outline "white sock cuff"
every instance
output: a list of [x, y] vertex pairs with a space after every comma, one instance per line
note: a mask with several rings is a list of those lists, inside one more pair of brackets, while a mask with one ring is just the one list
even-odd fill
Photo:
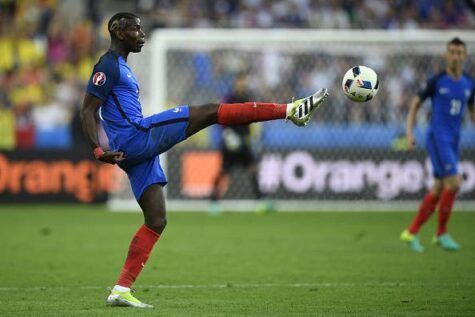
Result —
[[114, 290], [120, 292], [126, 292], [130, 291], [130, 288], [118, 285], [115, 285], [113, 289]]
[[294, 103], [288, 103], [286, 109], [286, 117], [287, 119], [290, 118], [291, 114], [292, 114], [291, 112], [293, 104]]

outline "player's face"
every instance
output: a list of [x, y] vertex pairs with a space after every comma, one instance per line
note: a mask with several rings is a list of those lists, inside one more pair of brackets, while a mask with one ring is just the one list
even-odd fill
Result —
[[447, 50], [445, 54], [445, 57], [448, 67], [452, 69], [461, 69], [466, 56], [466, 51], [465, 46], [461, 45], [457, 45], [451, 44], [447, 47]]
[[141, 22], [139, 18], [129, 19], [123, 31], [124, 38], [124, 42], [129, 52], [140, 52], [145, 43], [145, 34], [141, 27]]

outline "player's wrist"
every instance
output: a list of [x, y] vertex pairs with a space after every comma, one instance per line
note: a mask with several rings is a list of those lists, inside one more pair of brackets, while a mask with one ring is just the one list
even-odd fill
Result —
[[101, 146], [94, 148], [93, 153], [95, 158], [97, 159], [101, 158], [104, 153], [104, 151]]

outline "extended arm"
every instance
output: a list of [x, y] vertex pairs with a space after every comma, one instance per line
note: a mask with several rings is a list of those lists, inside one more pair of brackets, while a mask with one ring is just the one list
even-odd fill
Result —
[[86, 93], [80, 112], [80, 116], [81, 120], [82, 128], [85, 135], [94, 152], [95, 157], [100, 160], [107, 163], [114, 164], [120, 162], [123, 158], [123, 153], [114, 151], [103, 151], [99, 143], [97, 129], [96, 112], [98, 108], [103, 102], [102, 100], [88, 93]]
[[407, 119], [406, 132], [406, 138], [408, 146], [408, 150], [413, 148], [415, 144], [413, 130], [415, 125], [417, 114], [418, 111], [422, 103], [422, 102], [419, 96], [417, 96], [412, 99]]

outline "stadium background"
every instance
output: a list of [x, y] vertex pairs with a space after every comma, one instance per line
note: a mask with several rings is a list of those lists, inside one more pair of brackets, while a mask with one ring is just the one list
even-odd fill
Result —
[[[345, 45], [323, 42], [291, 51], [284, 48], [300, 46], [291, 40], [272, 49], [248, 49], [245, 45], [202, 48], [208, 44], [168, 50], [165, 59], [166, 70], [161, 81], [154, 82], [149, 68], [155, 57], [152, 40], [141, 56], [131, 58], [142, 86], [142, 96], [145, 112], [149, 113], [179, 104], [199, 104], [222, 100], [230, 92], [235, 76], [240, 72], [248, 73], [248, 90], [255, 100], [283, 101], [304, 96], [319, 87], [329, 87], [332, 97], [307, 129], [298, 129], [283, 123], [266, 123], [252, 126], [252, 147], [259, 162], [259, 184], [269, 199], [408, 201], [418, 199], [430, 183], [430, 169], [423, 152], [423, 130], [427, 122], [429, 103], [419, 114], [417, 134], [418, 150], [408, 153], [404, 151], [404, 126], [410, 98], [422, 85], [426, 77], [442, 69], [443, 39], [430, 48], [426, 42], [437, 33], [421, 34], [419, 42], [397, 42], [398, 46], [407, 48], [398, 52], [380, 43], [358, 42]], [[238, 30], [253, 29], [329, 30], [344, 29], [375, 29], [416, 34], [424, 29], [449, 30], [470, 30], [475, 26], [468, 2], [458, 1], [271, 1], [44, 1], [1, 1], [0, 60], [0, 156], [0, 202], [44, 201], [104, 201], [109, 196], [132, 200], [127, 183], [115, 168], [92, 163], [80, 127], [78, 112], [82, 100], [83, 90], [95, 62], [108, 46], [107, 20], [112, 13], [121, 10], [138, 12], [151, 39], [153, 30], [194, 28], [203, 31], [218, 28]], [[169, 152], [168, 176], [172, 181], [168, 189], [168, 198], [183, 201], [193, 198], [206, 198], [210, 193], [212, 181], [219, 168], [220, 127], [214, 127]], [[372, 102], [362, 105], [351, 103], [340, 92], [340, 78], [346, 69], [357, 64], [371, 65], [378, 72], [382, 83], [379, 94]], [[475, 129], [466, 115], [462, 143], [464, 183], [460, 198], [467, 201], [475, 197]], [[246, 174], [237, 169], [232, 176], [226, 199], [253, 199]], [[158, 106], [152, 98], [158, 89], [165, 104]], [[472, 74], [475, 66], [469, 57], [466, 68]], [[299, 164], [298, 160], [311, 161], [310, 167]], [[469, 50], [474, 48], [468, 37]]]
[[[458, 316], [474, 316], [475, 213], [460, 210], [475, 211], [475, 126], [465, 116], [463, 146], [464, 187], [448, 228], [463, 248], [458, 253], [448, 253], [430, 244], [437, 219], [435, 214], [419, 235], [426, 252], [416, 255], [397, 239], [410, 220], [430, 180], [423, 148], [423, 131], [427, 123], [429, 103], [419, 113], [417, 132], [418, 149], [407, 153], [402, 135], [409, 100], [424, 79], [440, 69], [446, 39], [459, 34], [470, 47], [465, 70], [473, 75], [475, 50], [473, 1], [410, 0], [289, 0], [187, 0], [98, 0], [0, 0], [0, 316], [131, 316], [131, 311], [105, 307], [104, 301], [121, 268], [131, 237], [144, 220], [139, 213], [110, 213], [107, 204], [127, 210], [135, 209], [126, 180], [115, 167], [94, 162], [80, 130], [78, 111], [93, 64], [109, 44], [105, 25], [111, 15], [119, 11], [138, 12], [149, 38], [142, 54], [129, 57], [139, 78], [144, 109], [146, 114], [181, 103], [200, 104], [225, 97], [239, 72], [247, 72], [252, 98], [279, 102], [297, 98], [325, 85], [330, 88], [331, 96], [306, 129], [298, 129], [285, 122], [252, 125], [252, 146], [260, 160], [260, 183], [268, 198], [278, 200], [278, 210], [293, 211], [261, 214], [228, 212], [213, 216], [198, 212], [170, 212], [168, 225], [135, 286], [140, 299], [157, 307], [151, 311], [133, 311], [134, 316]], [[171, 150], [166, 162], [171, 183], [168, 187], [168, 206], [175, 210], [206, 210], [210, 181], [219, 163], [220, 129], [215, 126]], [[361, 63], [375, 68], [381, 78], [381, 89], [375, 99], [364, 105], [349, 103], [340, 92], [340, 79], [348, 67]], [[237, 169], [227, 194], [228, 210], [255, 210], [248, 178]], [[388, 206], [405, 212], [363, 212], [388, 210]]]

